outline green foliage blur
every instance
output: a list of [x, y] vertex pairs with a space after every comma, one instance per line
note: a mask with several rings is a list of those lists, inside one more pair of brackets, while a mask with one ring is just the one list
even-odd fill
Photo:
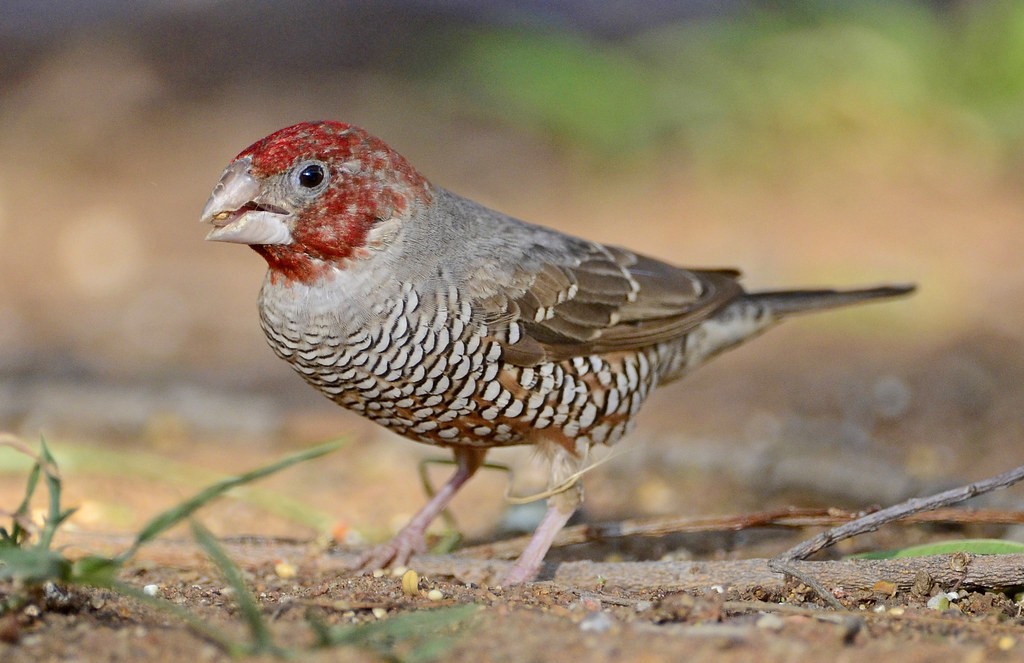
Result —
[[603, 42], [568, 33], [474, 32], [460, 55], [461, 75], [484, 111], [522, 129], [547, 133], [565, 144], [604, 157], [630, 157], [664, 148], [681, 149], [696, 165], [758, 167], [851, 147], [866, 138], [911, 149], [922, 142], [971, 151], [1003, 163], [1020, 149], [1024, 133], [1024, 3], [1011, 1], [969, 1], [941, 11], [919, 2], [896, 1], [850, 2], [808, 0], [783, 3], [720, 20], [704, 20], [663, 26], [624, 40]]

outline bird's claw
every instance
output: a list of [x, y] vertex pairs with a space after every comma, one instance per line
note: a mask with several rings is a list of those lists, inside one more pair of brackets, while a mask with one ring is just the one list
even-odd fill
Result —
[[523, 584], [534, 579], [538, 569], [531, 569], [517, 563], [503, 575], [499, 579], [497, 584], [503, 587], [509, 587], [515, 585]]
[[413, 555], [426, 551], [426, 543], [424, 535], [406, 531], [401, 531], [389, 541], [373, 548], [360, 557], [355, 566], [356, 570], [365, 574], [389, 567], [406, 566]]

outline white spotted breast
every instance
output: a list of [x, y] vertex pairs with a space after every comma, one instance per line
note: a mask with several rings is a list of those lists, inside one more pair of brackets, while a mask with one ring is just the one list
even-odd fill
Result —
[[[352, 308], [366, 311], [367, 316], [346, 315], [336, 295], [316, 292], [316, 287], [275, 285], [269, 278], [260, 297], [261, 324], [271, 348], [315, 388], [334, 401], [412, 440], [443, 446], [503, 446], [536, 442], [537, 436], [548, 436], [574, 452], [596, 443], [612, 444], [630, 430], [636, 413], [665, 368], [678, 366], [683, 350], [682, 339], [639, 350], [581, 356], [524, 367], [508, 363], [501, 358], [510, 328], [488, 329], [454, 287], [423, 294], [410, 283], [398, 284], [379, 303]], [[310, 302], [332, 302], [320, 311]]]

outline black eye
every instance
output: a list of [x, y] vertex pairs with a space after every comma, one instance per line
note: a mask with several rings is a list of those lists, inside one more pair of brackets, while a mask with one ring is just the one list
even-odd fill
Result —
[[317, 164], [311, 164], [304, 167], [298, 174], [298, 182], [300, 186], [309, 189], [315, 188], [321, 184], [325, 178], [324, 168]]

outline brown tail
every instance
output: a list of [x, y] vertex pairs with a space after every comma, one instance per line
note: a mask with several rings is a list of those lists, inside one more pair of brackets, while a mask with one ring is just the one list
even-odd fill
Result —
[[912, 284], [898, 284], [871, 288], [841, 291], [837, 290], [811, 290], [777, 291], [749, 293], [743, 297], [766, 307], [777, 316], [783, 316], [846, 306], [880, 299], [898, 297], [912, 293], [917, 287]]

